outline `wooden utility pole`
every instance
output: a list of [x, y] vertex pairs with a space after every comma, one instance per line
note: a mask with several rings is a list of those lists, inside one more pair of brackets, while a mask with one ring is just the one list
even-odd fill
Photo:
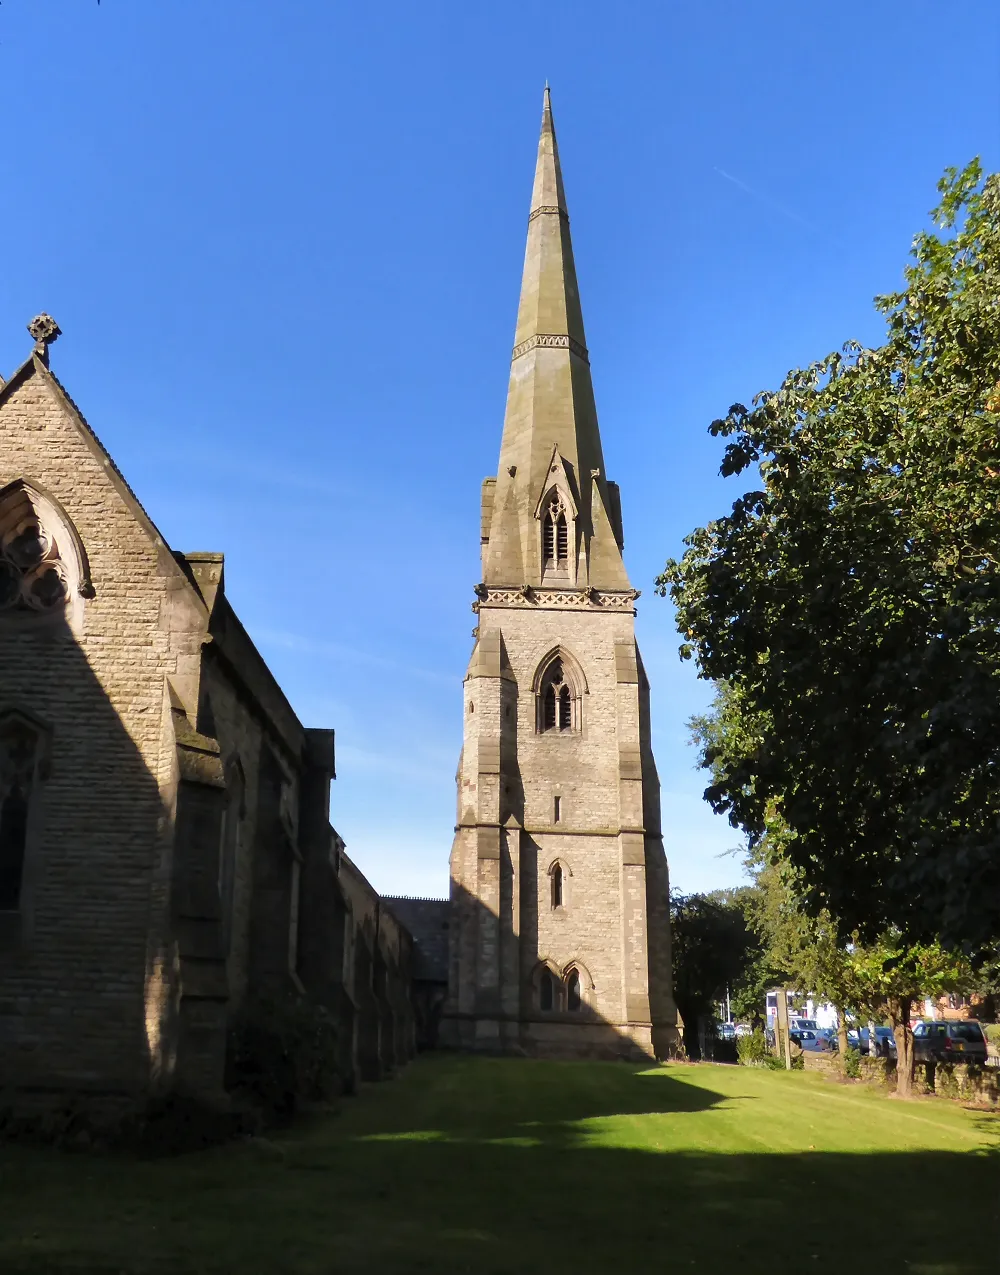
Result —
[[783, 986], [777, 990], [777, 1017], [776, 1021], [778, 1038], [781, 1043], [779, 1047], [783, 1050], [786, 1070], [791, 1070], [791, 1058], [788, 1011], [787, 990]]

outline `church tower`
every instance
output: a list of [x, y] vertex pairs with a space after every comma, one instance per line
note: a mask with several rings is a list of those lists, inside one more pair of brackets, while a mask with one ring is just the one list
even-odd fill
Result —
[[667, 866], [661, 839], [658, 779], [650, 745], [648, 684], [634, 637], [635, 598], [625, 567], [619, 490], [606, 476], [549, 95], [546, 87], [498, 473], [482, 485], [482, 583], [477, 586], [475, 646], [464, 684], [464, 744], [458, 771], [458, 820], [451, 858], [451, 955], [443, 1040], [464, 1048], [568, 1056], [670, 1056], [678, 1039], [671, 978]]

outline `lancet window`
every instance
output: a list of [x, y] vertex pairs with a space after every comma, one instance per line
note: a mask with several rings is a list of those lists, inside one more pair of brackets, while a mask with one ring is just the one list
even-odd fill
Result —
[[11, 714], [0, 719], [0, 911], [17, 911], [21, 900], [29, 827], [29, 816], [37, 782], [38, 759], [41, 740], [39, 731], [18, 715]]
[[542, 519], [542, 546], [543, 572], [550, 577], [569, 577], [569, 514], [563, 498], [558, 489], [553, 489], [546, 499]]
[[568, 733], [580, 729], [580, 678], [558, 651], [552, 656], [536, 678], [537, 714], [537, 728], [540, 733]]
[[579, 1012], [582, 1008], [581, 985], [579, 972], [575, 968], [570, 970], [566, 982], [567, 1007], [570, 1012]]
[[562, 908], [564, 899], [564, 889], [563, 870], [561, 866], [557, 863], [551, 871], [551, 906], [554, 908]]

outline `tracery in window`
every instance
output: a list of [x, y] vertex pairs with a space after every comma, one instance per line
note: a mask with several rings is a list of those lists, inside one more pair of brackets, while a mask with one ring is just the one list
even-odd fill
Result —
[[37, 779], [37, 763], [40, 739], [38, 732], [19, 716], [10, 715], [0, 720], [0, 911], [17, 911], [21, 901], [31, 799]]
[[569, 576], [569, 517], [566, 505], [558, 489], [553, 489], [546, 498], [542, 518], [542, 548], [543, 572], [550, 577]]
[[536, 694], [538, 698], [537, 724], [540, 732], [570, 732], [579, 729], [580, 694], [579, 675], [564, 658], [561, 652], [557, 651], [550, 655], [536, 677]]
[[19, 479], [0, 491], [0, 614], [19, 612], [56, 614], [63, 610], [74, 593], [86, 588], [86, 570], [81, 547], [51, 499], [45, 497]]

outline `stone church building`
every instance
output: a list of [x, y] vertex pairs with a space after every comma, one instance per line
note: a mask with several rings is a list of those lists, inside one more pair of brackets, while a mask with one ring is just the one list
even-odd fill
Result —
[[622, 556], [624, 544], [619, 490], [605, 472], [551, 107], [546, 90], [498, 471], [482, 487], [482, 581], [477, 587], [475, 645], [464, 686], [464, 743], [458, 772], [458, 821], [451, 858], [451, 941], [448, 997], [443, 1028], [448, 1042], [467, 1048], [575, 1056], [671, 1055], [678, 1042], [671, 976], [667, 866], [661, 836], [658, 778], [650, 746], [649, 687], [634, 636], [635, 599]]
[[657, 775], [650, 747], [649, 688], [634, 637], [635, 592], [624, 567], [620, 494], [605, 472], [551, 112], [546, 92], [499, 469], [482, 487], [482, 565], [475, 647], [467, 675], [450, 902], [380, 898], [350, 859], [328, 819], [335, 734], [303, 726], [228, 601], [222, 553], [181, 553], [170, 547], [49, 365], [57, 324], [44, 314], [29, 325], [35, 349], [0, 389], [0, 1092], [28, 1108], [72, 1095], [115, 1107], [176, 1086], [224, 1102], [232, 1027], [249, 1006], [307, 1000], [334, 1015], [345, 1079], [390, 1075], [420, 1044], [574, 1056], [670, 1056], [677, 1036], [671, 986], [667, 867], [661, 837]]
[[222, 554], [175, 552], [166, 542], [49, 366], [49, 347], [60, 331], [47, 315], [30, 325], [36, 349], [0, 390], [0, 1092], [17, 1092], [22, 1103], [67, 1093], [127, 1103], [174, 1085], [212, 1099], [223, 1096], [228, 1028], [247, 1002], [308, 997], [336, 1015], [346, 1077], [384, 1075], [413, 1054], [412, 938], [349, 859], [328, 818], [335, 735], [302, 725], [226, 598]]

